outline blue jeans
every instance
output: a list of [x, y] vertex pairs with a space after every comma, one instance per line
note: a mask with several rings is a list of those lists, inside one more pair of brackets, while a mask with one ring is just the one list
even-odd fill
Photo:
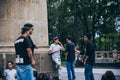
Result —
[[74, 66], [74, 62], [70, 62], [66, 61], [66, 64], [68, 76], [68, 80], [75, 80], [76, 77], [75, 76]]
[[17, 75], [17, 80], [34, 80], [32, 66], [30, 65], [16, 65]]
[[93, 72], [92, 68], [93, 70], [93, 66], [89, 64], [86, 64], [85, 67], [85, 74], [84, 72], [85, 76], [85, 80], [94, 80]]

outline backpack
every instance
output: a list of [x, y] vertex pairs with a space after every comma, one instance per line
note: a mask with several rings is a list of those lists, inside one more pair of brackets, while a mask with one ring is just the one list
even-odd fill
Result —
[[40, 73], [38, 79], [39, 80], [55, 80], [51, 77], [53, 76], [51, 76], [47, 73]]

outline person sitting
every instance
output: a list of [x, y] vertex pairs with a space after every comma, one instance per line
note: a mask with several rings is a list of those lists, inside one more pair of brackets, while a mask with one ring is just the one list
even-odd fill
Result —
[[17, 75], [17, 73], [15, 69], [13, 69], [13, 62], [12, 61], [8, 61], [7, 66], [8, 69], [4, 70], [4, 74], [3, 75], [5, 79], [6, 80], [15, 80]]

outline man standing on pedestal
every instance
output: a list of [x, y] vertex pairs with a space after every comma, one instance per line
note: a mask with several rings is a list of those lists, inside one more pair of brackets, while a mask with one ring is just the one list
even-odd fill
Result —
[[26, 27], [23, 27], [21, 33], [22, 35], [15, 41], [15, 45], [16, 57], [16, 64], [17, 76], [17, 80], [33, 80], [33, 74], [32, 65], [35, 65], [35, 62], [31, 48], [31, 44], [29, 38], [28, 40], [28, 36], [30, 36], [30, 28]]

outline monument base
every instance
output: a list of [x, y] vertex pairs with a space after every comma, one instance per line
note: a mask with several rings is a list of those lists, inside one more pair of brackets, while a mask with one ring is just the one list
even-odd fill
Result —
[[[46, 47], [47, 48], [42, 48], [36, 49], [34, 55], [36, 63], [36, 65], [32, 67], [36, 69], [38, 73], [48, 73], [52, 76], [54, 77], [58, 77], [57, 71], [55, 67], [55, 65], [51, 58], [51, 57], [48, 53], [48, 48]], [[4, 71], [6, 68], [6, 63], [9, 61], [13, 61], [15, 64], [15, 51], [14, 47], [10, 46], [9, 47], [7, 46], [8, 47], [2, 46], [0, 46], [0, 70]]]

